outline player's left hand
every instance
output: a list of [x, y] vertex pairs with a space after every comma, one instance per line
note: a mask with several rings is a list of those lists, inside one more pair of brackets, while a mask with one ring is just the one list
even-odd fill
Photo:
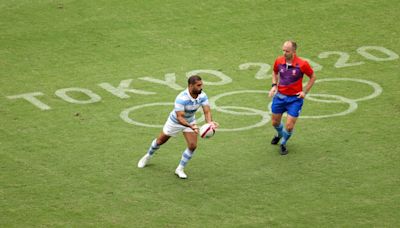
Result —
[[304, 99], [306, 95], [306, 93], [302, 91], [296, 94], [298, 98], [303, 98]]
[[215, 129], [219, 127], [219, 124], [217, 122], [211, 121], [213, 122], [209, 123], [213, 125]]

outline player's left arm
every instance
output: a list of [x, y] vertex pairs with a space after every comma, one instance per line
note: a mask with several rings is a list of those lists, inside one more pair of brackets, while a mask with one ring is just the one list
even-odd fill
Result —
[[212, 120], [211, 109], [209, 105], [203, 105], [202, 108], [204, 113], [205, 119], [206, 122], [212, 124], [214, 124], [215, 127], [217, 127], [220, 125], [216, 122], [215, 122]]
[[310, 91], [312, 87], [315, 82], [316, 78], [315, 74], [313, 70], [307, 61], [306, 61], [301, 70], [309, 77], [309, 80], [304, 89], [304, 90], [298, 93], [297, 94], [299, 98], [305, 98], [305, 97], [309, 91]]
[[304, 90], [305, 95], [310, 91], [315, 82], [316, 78], [315, 73], [311, 73], [313, 74], [308, 78], [310, 78]]

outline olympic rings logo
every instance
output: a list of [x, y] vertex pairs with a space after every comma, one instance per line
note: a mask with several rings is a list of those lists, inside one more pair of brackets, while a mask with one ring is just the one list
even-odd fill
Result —
[[[316, 80], [316, 84], [325, 82], [340, 81], [350, 81], [365, 84], [373, 88], [373, 92], [369, 95], [356, 99], [352, 99], [337, 95], [329, 94], [313, 94], [311, 93], [306, 96], [306, 99], [314, 102], [331, 103], [343, 103], [348, 104], [348, 108], [344, 111], [326, 115], [305, 116], [301, 116], [298, 118], [307, 119], [315, 119], [328, 118], [347, 115], [355, 111], [358, 107], [358, 102], [372, 99], [378, 96], [382, 93], [382, 88], [379, 84], [367, 80], [350, 78], [328, 78], [326, 79], [322, 79]], [[271, 120], [271, 101], [268, 105], [269, 111], [261, 110], [248, 107], [236, 106], [223, 106], [217, 105], [217, 101], [222, 98], [233, 95], [248, 93], [258, 93], [267, 94], [269, 91], [259, 90], [239, 90], [237, 91], [233, 91], [220, 94], [209, 98], [210, 105], [212, 110], [230, 115], [247, 116], [260, 116], [261, 120], [257, 123], [242, 127], [234, 128], [220, 128], [217, 130], [226, 132], [237, 131], [243, 131], [248, 130], [265, 125]], [[150, 103], [131, 107], [121, 112], [120, 117], [127, 123], [139, 126], [155, 128], [161, 128], [163, 125], [149, 124], [140, 122], [129, 117], [129, 114], [142, 108], [156, 106], [173, 106], [174, 102], [163, 102], [159, 103]], [[204, 121], [204, 116], [203, 115], [198, 119], [198, 123]]]

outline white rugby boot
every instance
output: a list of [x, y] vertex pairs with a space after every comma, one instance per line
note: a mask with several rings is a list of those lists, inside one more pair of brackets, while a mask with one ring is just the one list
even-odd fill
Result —
[[138, 168], [144, 168], [149, 162], [152, 156], [147, 153], [139, 160], [138, 164]]
[[187, 176], [184, 172], [184, 171], [183, 167], [177, 167], [175, 171], [175, 173], [178, 177], [182, 179], [186, 179], [187, 177]]

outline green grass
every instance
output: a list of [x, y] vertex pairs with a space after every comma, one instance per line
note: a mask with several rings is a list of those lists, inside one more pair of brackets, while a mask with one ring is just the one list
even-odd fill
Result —
[[[355, 51], [361, 46], [382, 46], [400, 55], [400, 29], [398, 22], [399, 1], [307, 1], [303, 2], [285, 1], [72, 1], [0, 1], [0, 130], [0, 227], [56, 226], [197, 227], [398, 227], [400, 215], [399, 166], [400, 155], [398, 147], [400, 99], [399, 85], [400, 59], [377, 62], [365, 58]], [[318, 78], [353, 78], [371, 81], [380, 85], [384, 92], [372, 99], [357, 102], [358, 108], [348, 115], [321, 119], [299, 119], [293, 136], [288, 144], [289, 156], [279, 156], [278, 148], [268, 144], [275, 130], [269, 124], [245, 131], [219, 132], [211, 140], [200, 140], [196, 154], [186, 169], [189, 179], [183, 181], [176, 178], [173, 172], [185, 147], [183, 137], [174, 138], [161, 148], [149, 167], [139, 170], [135, 165], [161, 129], [142, 127], [126, 123], [119, 116], [123, 110], [138, 105], [161, 102], [172, 102], [179, 91], [164, 85], [143, 81], [142, 77], [164, 78], [167, 73], [176, 73], [176, 84], [186, 87], [186, 73], [193, 70], [206, 69], [220, 71], [231, 78], [233, 82], [223, 85], [207, 85], [204, 90], [211, 97], [227, 92], [243, 90], [268, 90], [271, 79], [254, 79], [259, 67], [240, 70], [239, 65], [250, 62], [273, 64], [274, 59], [281, 54], [281, 44], [288, 39], [295, 39], [299, 45], [298, 53], [324, 67], [316, 73]], [[352, 99], [368, 96], [374, 91], [369, 85], [348, 81], [316, 83], [311, 93], [337, 95]], [[217, 106], [239, 106], [267, 111], [270, 98], [260, 93], [243, 93], [237, 97], [227, 96], [217, 100]], [[54, 92], [64, 88], [86, 88], [100, 96], [101, 101], [90, 104], [71, 104], [56, 96]], [[261, 115], [239, 116], [213, 110], [213, 117], [224, 128], [238, 128], [258, 123]], [[305, 100], [303, 116], [328, 115], [346, 110], [349, 105], [342, 103], [324, 103]], [[154, 113], [153, 108], [144, 108], [131, 113], [130, 117], [149, 124], [163, 124], [172, 107], [158, 106], [160, 113]], [[124, 79], [132, 79], [131, 88], [158, 93], [153, 95], [127, 93], [131, 97], [122, 99], [101, 88], [98, 84], [109, 83], [116, 86]], [[364, 61], [363, 65], [340, 68], [333, 67], [339, 56], [335, 55], [322, 59], [317, 56], [324, 51], [340, 51], [350, 54], [349, 63]], [[23, 99], [10, 99], [6, 97], [33, 92], [42, 92], [37, 98], [52, 109], [43, 111]], [[79, 93], [67, 93], [76, 99], [84, 100], [89, 98]], [[219, 82], [215, 76], [202, 74], [205, 81]], [[386, 58], [380, 51], [369, 51], [375, 56]]]

